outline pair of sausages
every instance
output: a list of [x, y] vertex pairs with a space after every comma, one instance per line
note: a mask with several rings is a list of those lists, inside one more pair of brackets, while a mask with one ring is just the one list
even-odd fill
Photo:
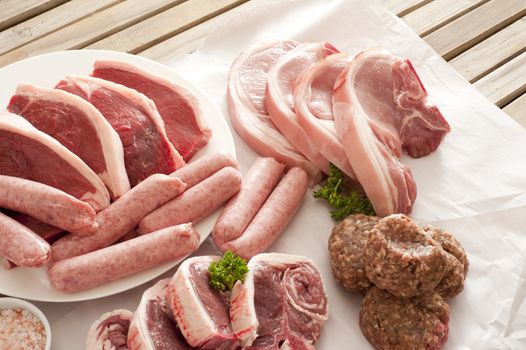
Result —
[[[82, 237], [71, 235], [63, 237], [53, 244], [51, 250], [52, 260], [57, 261], [84, 254], [104, 248], [120, 240], [135, 236], [134, 229], [139, 223], [143, 233], [148, 233], [167, 227], [189, 222], [195, 223], [215, 209], [217, 202], [221, 201], [219, 205], [230, 198], [220, 199], [240, 185], [236, 185], [237, 170], [231, 167], [237, 167], [236, 161], [230, 156], [219, 153], [205, 156], [192, 162], [169, 175], [156, 174], [151, 176], [137, 185], [112, 204], [97, 214], [95, 221], [98, 225], [97, 231], [92, 236]], [[210, 186], [220, 190], [226, 176], [226, 182], [233, 183], [225, 193], [212, 196], [208, 193]]]
[[74, 235], [68, 235], [60, 239], [52, 245], [52, 260], [57, 261], [80, 255], [100, 249], [104, 248], [114, 243], [129, 232], [134, 229], [142, 218], [183, 191], [187, 186], [177, 178], [161, 174], [154, 174], [149, 177], [127, 192], [121, 197], [110, 205], [98, 213], [95, 220], [98, 225], [97, 231], [93, 235], [81, 237]]
[[172, 200], [143, 218], [139, 224], [140, 232], [144, 234], [170, 226], [189, 222], [196, 224], [208, 216], [239, 191], [241, 184], [241, 176], [237, 168], [237, 163], [229, 156], [219, 154], [202, 158], [178, 170], [170, 175], [182, 179], [189, 188], [184, 192]]
[[264, 251], [278, 238], [290, 221], [301, 204], [307, 189], [308, 181], [306, 173], [300, 168], [293, 168], [279, 181], [285, 166], [272, 158], [258, 158], [245, 177], [241, 189], [237, 195], [231, 199], [216, 222], [212, 232], [213, 238], [216, 245], [223, 252], [229, 250], [246, 259]]

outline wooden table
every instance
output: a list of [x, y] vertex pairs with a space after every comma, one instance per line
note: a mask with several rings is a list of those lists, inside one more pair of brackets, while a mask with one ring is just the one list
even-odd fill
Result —
[[[214, 25], [239, 11], [248, 0], [69, 0], [0, 0], [0, 67], [26, 57], [52, 51], [85, 48], [115, 50], [141, 55], [166, 64], [179, 54], [193, 51]], [[526, 0], [380, 0], [383, 5], [400, 17], [463, 76], [475, 86], [484, 95], [522, 125], [526, 127]]]

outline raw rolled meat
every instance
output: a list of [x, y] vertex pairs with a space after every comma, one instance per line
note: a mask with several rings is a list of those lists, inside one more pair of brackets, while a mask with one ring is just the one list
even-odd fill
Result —
[[37, 87], [30, 84], [20, 84], [6, 109], [23, 117], [38, 129], [53, 137], [72, 152], [81, 158], [101, 179], [106, 185], [114, 198], [118, 198], [131, 188], [124, 164], [123, 148], [119, 136], [109, 123], [95, 107], [81, 98], [61, 90]]
[[249, 270], [244, 283], [238, 281], [232, 290], [230, 315], [233, 329], [237, 337], [242, 341], [243, 349], [314, 349], [314, 343], [319, 337], [323, 326], [328, 317], [328, 306], [326, 292], [319, 272], [314, 262], [305, 257], [282, 254], [259, 254], [251, 259], [248, 264]]
[[131, 186], [135, 186], [150, 175], [158, 173], [169, 174], [184, 165], [184, 161], [167, 138], [163, 122], [154, 103], [150, 99], [134, 90], [102, 79], [78, 76], [68, 76], [57, 84], [56, 88], [64, 90], [79, 96], [94, 105], [108, 121], [118, 134], [124, 148], [124, 158], [126, 170]]
[[328, 173], [328, 161], [320, 152], [318, 145], [313, 140], [309, 140], [299, 123], [294, 110], [294, 102], [292, 93], [297, 79], [308, 68], [330, 55], [339, 52], [333, 46], [327, 43], [305, 43], [298, 46], [278, 59], [272, 66], [268, 72], [265, 102], [269, 115], [274, 124], [294, 147], [299, 151], [323, 172]]
[[109, 193], [100, 178], [78, 157], [52, 137], [38, 130], [22, 117], [6, 112], [0, 112], [0, 174], [23, 178], [45, 184], [63, 191], [89, 204], [97, 211], [109, 206], [110, 198]]
[[236, 349], [239, 344], [237, 339], [233, 332], [229, 315], [229, 303], [227, 297], [209, 286], [209, 275], [208, 268], [211, 263], [220, 259], [220, 256], [201, 256], [188, 259], [182, 263], [173, 277], [170, 281], [167, 292], [167, 298], [181, 332], [190, 345], [202, 349]]
[[231, 156], [227, 154], [217, 153], [213, 153], [192, 161], [192, 162], [179, 169], [170, 175], [178, 178], [187, 185], [187, 189], [190, 188], [209, 177], [224, 167], [232, 167], [238, 170], [239, 166], [236, 160]]
[[100, 60], [95, 62], [92, 76], [115, 82], [136, 90], [153, 100], [165, 125], [167, 137], [185, 161], [189, 161], [200, 149], [206, 146], [212, 135], [212, 131], [204, 120], [198, 99], [188, 90], [163, 77], [142, 69], [132, 63], [116, 60]]
[[268, 249], [284, 230], [298, 209], [302, 202], [308, 186], [308, 179], [306, 173], [300, 168], [291, 168], [272, 192], [261, 208], [257, 213], [244, 232], [237, 238], [220, 245], [219, 248], [223, 251], [230, 250], [243, 258], [248, 259], [257, 254], [263, 252]]
[[308, 138], [328, 161], [335, 165], [352, 179], [355, 179], [355, 175], [335, 130], [332, 104], [333, 90], [336, 79], [351, 58], [345, 53], [333, 54], [318, 62], [303, 72], [299, 77], [293, 90], [294, 106], [299, 125], [301, 126]]
[[50, 225], [54, 226], [66, 231], [74, 231], [78, 230], [87, 235], [93, 234], [98, 226], [95, 221], [95, 211], [89, 204], [85, 203], [62, 191], [47, 185], [22, 178], [0, 175], [0, 187], [2, 191], [0, 198], [0, 207], [21, 212]]
[[191, 188], [146, 216], [140, 221], [139, 226], [141, 233], [153, 232], [162, 228], [183, 223], [190, 222], [196, 224], [213, 212], [235, 194], [239, 189], [241, 185], [241, 176], [238, 170], [231, 167], [225, 167], [206, 179]]
[[193, 348], [188, 345], [181, 332], [172, 314], [167, 302], [167, 289], [170, 279], [162, 279], [144, 292], [140, 302], [135, 312], [128, 335], [128, 346], [129, 350], [159, 350], [163, 349], [170, 350], [189, 350]]
[[48, 276], [53, 287], [61, 292], [72, 293], [91, 288], [153, 267], [168, 261], [181, 259], [196, 250], [199, 245], [199, 233], [193, 229], [190, 223], [171, 227], [129, 240], [97, 251], [56, 262], [48, 269]]
[[127, 338], [132, 318], [134, 314], [131, 311], [123, 309], [118, 309], [104, 314], [92, 324], [88, 332], [86, 344], [86, 350], [128, 350], [127, 343]]
[[243, 179], [241, 188], [237, 195], [228, 202], [215, 224], [212, 231], [213, 238], [216, 246], [220, 247], [226, 242], [228, 242], [240, 236], [247, 227], [277, 184], [283, 172], [285, 166], [272, 158], [258, 158]]
[[232, 125], [241, 138], [257, 153], [266, 157], [272, 157], [284, 164], [289, 168], [296, 166], [302, 167], [307, 173], [311, 183], [317, 183], [321, 178], [321, 171], [300, 153], [281, 133], [270, 119], [264, 102], [267, 83], [267, 74], [270, 68], [279, 58], [299, 45], [301, 43], [294, 41], [277, 41], [258, 46], [240, 54], [235, 60], [231, 66], [228, 78], [228, 88], [227, 93], [229, 114]]
[[85, 237], [80, 237], [73, 235], [66, 236], [56, 242], [52, 246], [52, 257], [53, 261], [57, 261], [86, 253], [109, 246], [133, 229], [134, 229], [142, 218], [171, 199], [175, 197], [185, 189], [185, 185], [177, 178], [161, 174], [156, 174], [151, 176], [129, 191], [119, 199], [111, 204], [108, 208], [98, 213], [96, 217], [98, 228], [95, 234]]
[[377, 138], [396, 156], [400, 156], [402, 149], [413, 157], [422, 157], [434, 151], [439, 145], [444, 137], [450, 130], [450, 126], [444, 118], [437, 107], [428, 101], [428, 95], [410, 61], [394, 55], [382, 48], [367, 49], [355, 57], [346, 72], [347, 76], [351, 77], [347, 91], [347, 104], [352, 107], [353, 114], [358, 115], [367, 121]]
[[23, 267], [39, 267], [48, 263], [50, 259], [50, 248], [49, 244], [36, 234], [13, 219], [0, 212], [0, 253], [8, 262], [5, 266], [13, 267], [11, 263]]
[[337, 79], [333, 95], [333, 108], [336, 131], [358, 180], [372, 204], [378, 216], [385, 216], [395, 213], [409, 213], [416, 198], [416, 185], [410, 169], [399, 161], [392, 148], [385, 145], [390, 144], [395, 148], [387, 139], [397, 139], [398, 132], [393, 128], [389, 134], [392, 138], [378, 137], [378, 133], [373, 130], [369, 119], [358, 99], [357, 95], [375, 89], [368, 84], [369, 90], [362, 91], [356, 87], [355, 79], [365, 79], [356, 75], [355, 71], [360, 69], [361, 60], [358, 54], [346, 67]]

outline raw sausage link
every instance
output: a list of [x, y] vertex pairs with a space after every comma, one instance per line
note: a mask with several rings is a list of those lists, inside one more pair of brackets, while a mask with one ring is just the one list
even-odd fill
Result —
[[142, 219], [139, 225], [141, 233], [149, 233], [160, 229], [166, 227], [188, 222], [195, 224], [215, 211], [218, 207], [229, 199], [239, 190], [241, 183], [241, 176], [238, 170], [231, 167], [227, 167], [220, 170], [211, 176], [188, 190]]
[[214, 153], [216, 154], [206, 155], [190, 163], [174, 172], [170, 176], [178, 177], [182, 181], [187, 184], [187, 189], [188, 189], [201, 182], [221, 169], [225, 167], [232, 167], [238, 170], [239, 166], [235, 159], [229, 155], [220, 153]]
[[149, 177], [127, 192], [115, 202], [97, 214], [96, 221], [99, 225], [96, 233], [90, 236], [82, 237], [71, 235], [66, 236], [60, 239], [52, 245], [52, 260], [56, 261], [87, 253], [99, 249], [109, 246], [134, 228], [142, 218], [182, 192], [187, 187], [178, 178], [160, 174], [156, 174]]
[[50, 255], [50, 248], [49, 244], [36, 234], [21, 224], [0, 212], [0, 253], [4, 258], [17, 265], [23, 267], [39, 267], [48, 263]]
[[165, 229], [129, 240], [109, 247], [86, 254], [63, 260], [53, 264], [48, 271], [48, 275], [53, 287], [59, 291], [71, 293], [91, 288], [153, 267], [168, 261], [180, 259], [196, 250], [199, 245], [200, 234], [193, 229], [191, 224], [184, 224]]
[[248, 259], [255, 255], [264, 251], [278, 238], [294, 215], [302, 202], [308, 186], [308, 179], [306, 174], [302, 169], [295, 167], [290, 170], [283, 178], [271, 194], [242, 235], [235, 240], [225, 243], [222, 247], [225, 251], [230, 250], [244, 258]]
[[247, 227], [277, 184], [286, 166], [272, 158], [263, 158], [259, 157], [243, 179], [242, 187], [236, 196], [231, 199], [227, 204], [215, 224], [212, 233], [215, 244], [219, 247], [226, 242], [230, 241], [240, 236]]
[[95, 222], [95, 211], [88, 203], [83, 202], [68, 194], [60, 190], [44, 184], [26, 179], [2, 175], [0, 175], [0, 187], [2, 190], [2, 196], [0, 196], [0, 207], [17, 211], [28, 215], [42, 222], [59, 228], [66, 231], [74, 232], [78, 231], [85, 235], [89, 235], [94, 233], [97, 226]]

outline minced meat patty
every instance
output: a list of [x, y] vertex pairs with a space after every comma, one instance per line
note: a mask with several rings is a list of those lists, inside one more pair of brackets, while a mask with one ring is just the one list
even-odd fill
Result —
[[387, 350], [433, 350], [440, 349], [448, 339], [449, 307], [439, 294], [435, 292], [430, 292], [410, 298], [400, 298], [372, 286], [363, 301], [360, 313], [360, 327], [364, 335], [376, 349]]
[[329, 248], [332, 270], [335, 277], [347, 290], [358, 292], [363, 292], [372, 285], [365, 275], [364, 267], [365, 251], [365, 247], [367, 243], [370, 231], [374, 228], [379, 219], [378, 217], [359, 214], [355, 215], [350, 215], [333, 228], [329, 241]]
[[465, 251], [458, 240], [451, 234], [443, 230], [428, 226], [424, 228], [426, 233], [439, 243], [443, 250], [445, 251], [448, 258], [448, 267], [442, 280], [436, 288], [435, 291], [439, 292], [444, 298], [451, 298], [459, 294], [463, 290], [465, 278], [469, 267], [469, 263]]
[[409, 297], [433, 290], [437, 286], [444, 276], [448, 265], [448, 259], [444, 250], [428, 235], [409, 218], [405, 215], [395, 214], [379, 220], [374, 229], [370, 232], [365, 254], [365, 271], [367, 278], [379, 288], [401, 297]]
[[469, 267], [469, 262], [465, 251], [460, 242], [450, 233], [444, 230], [432, 227], [433, 226], [426, 226], [424, 229], [425, 232], [432, 237], [435, 241], [439, 243], [442, 249], [456, 257], [463, 266], [464, 273], [467, 274]]

